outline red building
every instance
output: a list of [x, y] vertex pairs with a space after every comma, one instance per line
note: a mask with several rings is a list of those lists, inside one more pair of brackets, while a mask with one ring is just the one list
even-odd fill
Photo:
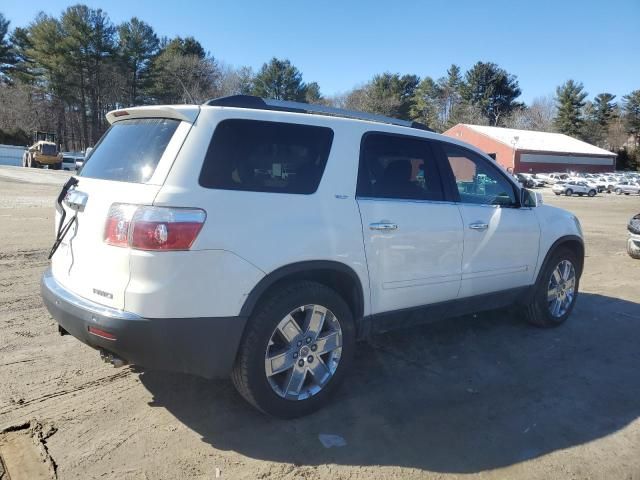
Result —
[[563, 134], [464, 124], [459, 124], [444, 132], [444, 134], [468, 143], [485, 152], [505, 168], [514, 173], [572, 172], [609, 172], [615, 170], [616, 154]]

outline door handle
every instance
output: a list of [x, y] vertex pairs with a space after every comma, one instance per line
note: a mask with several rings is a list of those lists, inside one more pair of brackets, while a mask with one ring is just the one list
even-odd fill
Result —
[[374, 230], [387, 231], [396, 230], [398, 227], [398, 225], [393, 223], [387, 222], [378, 222], [376, 223], [371, 223], [369, 226], [370, 230]]
[[469, 225], [469, 228], [473, 230], [487, 230], [488, 228], [488, 224], [479, 222], [477, 222]]

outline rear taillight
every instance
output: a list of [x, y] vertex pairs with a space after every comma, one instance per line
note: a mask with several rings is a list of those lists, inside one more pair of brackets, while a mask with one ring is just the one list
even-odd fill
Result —
[[191, 247], [202, 227], [206, 218], [206, 213], [200, 209], [141, 206], [122, 204], [114, 204], [110, 209], [105, 229], [104, 239], [107, 244], [116, 246], [129, 247], [142, 250], [157, 250], [161, 251], [182, 250], [187, 250]]

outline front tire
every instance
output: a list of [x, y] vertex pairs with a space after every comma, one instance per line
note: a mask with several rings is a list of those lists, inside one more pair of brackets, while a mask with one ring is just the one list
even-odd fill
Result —
[[640, 259], [640, 247], [636, 246], [635, 242], [630, 238], [629, 238], [627, 242], [627, 252], [630, 257], [634, 259]]
[[526, 310], [526, 315], [528, 322], [536, 326], [545, 328], [558, 326], [566, 321], [575, 306], [579, 288], [579, 281], [578, 260], [576, 254], [567, 248], [561, 248], [553, 253], [549, 261], [540, 275], [535, 287], [533, 298]]
[[615, 193], [618, 195], [621, 195], [622, 194], [622, 190], [620, 188], [616, 188], [618, 189], [615, 189]]
[[355, 346], [355, 326], [352, 313], [348, 305], [338, 293], [324, 285], [310, 281], [285, 284], [260, 303], [249, 320], [232, 373], [232, 380], [239, 393], [256, 408], [267, 414], [281, 418], [293, 418], [310, 414], [325, 405], [342, 380], [351, 362]]
[[573, 195], [573, 191], [571, 189], [567, 189], [565, 192], [566, 197], [567, 196], [571, 196]]
[[596, 191], [595, 190], [591, 190], [588, 192], [588, 196], [590, 197], [594, 197], [596, 195]]

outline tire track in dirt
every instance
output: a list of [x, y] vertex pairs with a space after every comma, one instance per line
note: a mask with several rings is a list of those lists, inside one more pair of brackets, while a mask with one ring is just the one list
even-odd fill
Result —
[[117, 380], [129, 377], [132, 373], [130, 369], [127, 369], [112, 375], [100, 378], [86, 382], [76, 387], [52, 392], [33, 398], [25, 400], [20, 405], [10, 405], [6, 408], [0, 409], [0, 415], [3, 415], [14, 412], [18, 409], [22, 409], [31, 405], [45, 402], [52, 399], [76, 393], [84, 390], [98, 387], [116, 382]]

